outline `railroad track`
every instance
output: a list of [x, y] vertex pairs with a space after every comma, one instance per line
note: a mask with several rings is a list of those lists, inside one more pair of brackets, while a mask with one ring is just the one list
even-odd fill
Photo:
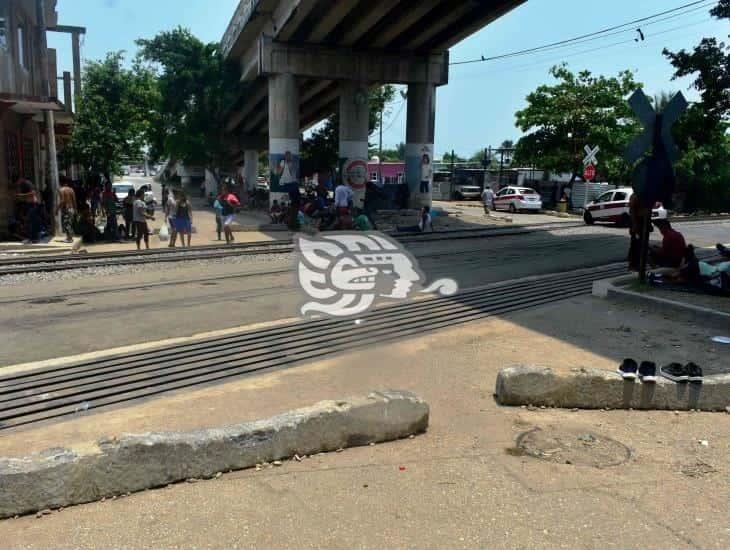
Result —
[[356, 325], [353, 320], [319, 319], [232, 335], [204, 339], [193, 343], [163, 346], [154, 349], [56, 367], [41, 368], [0, 377], [0, 430], [8, 429], [146, 398], [169, 392], [223, 381], [275, 369], [285, 368], [350, 350], [416, 335], [493, 316], [526, 309], [589, 293], [594, 280], [618, 275], [625, 272], [623, 265], [614, 264], [600, 268], [552, 274], [536, 278], [515, 280], [467, 290], [450, 297], [433, 297], [381, 308], [362, 316]]
[[[189, 249], [168, 248], [140, 251], [132, 250], [78, 255], [62, 254], [27, 258], [17, 257], [0, 259], [0, 277], [35, 272], [48, 272], [119, 265], [127, 265], [215, 259], [238, 256], [257, 255], [287, 254], [294, 251], [293, 241], [288, 239], [256, 243], [245, 243], [229, 245], [214, 245], [197, 247]], [[566, 228], [582, 227], [583, 224], [553, 223], [531, 226], [467, 229], [425, 234], [407, 234], [393, 235], [398, 241], [406, 243], [427, 242], [517, 235]]]

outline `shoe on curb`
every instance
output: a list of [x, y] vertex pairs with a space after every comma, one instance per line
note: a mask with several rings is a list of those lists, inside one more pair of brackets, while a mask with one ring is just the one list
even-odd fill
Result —
[[657, 371], [655, 363], [648, 361], [642, 361], [638, 369], [638, 375], [641, 381], [647, 383], [657, 382], [656, 370]]
[[622, 364], [618, 367], [618, 371], [625, 380], [632, 380], [636, 379], [636, 375], [638, 368], [638, 366], [635, 360], [628, 358], [621, 363]]
[[684, 367], [688, 375], [689, 382], [697, 382], [702, 383], [703, 379], [703, 372], [701, 368], [696, 364], [692, 362], [688, 362]]
[[671, 364], [661, 367], [660, 371], [663, 376], [675, 382], [689, 382], [689, 374], [686, 367], [678, 363], [669, 363]]

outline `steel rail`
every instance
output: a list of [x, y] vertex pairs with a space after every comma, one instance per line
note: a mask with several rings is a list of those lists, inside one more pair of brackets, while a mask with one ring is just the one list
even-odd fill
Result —
[[[589, 290], [594, 279], [624, 272], [618, 266], [573, 275], [557, 274], [532, 281], [517, 281], [473, 290], [448, 298], [431, 298], [379, 309], [363, 317], [361, 325], [354, 325], [352, 320], [319, 320], [206, 340], [193, 344], [175, 346], [59, 368], [50, 367], [0, 378], [0, 428], [8, 428], [128, 401], [140, 399], [174, 390], [192, 387], [265, 370], [279, 368], [380, 342], [384, 342], [492, 316], [528, 308], [583, 294]], [[327, 338], [322, 345], [322, 334]]]

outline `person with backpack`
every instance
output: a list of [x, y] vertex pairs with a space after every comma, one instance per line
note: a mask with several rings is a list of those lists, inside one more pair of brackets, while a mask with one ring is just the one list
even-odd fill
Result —
[[219, 200], [223, 209], [221, 210], [223, 226], [227, 244], [231, 244], [235, 241], [232, 230], [232, 225], [234, 218], [235, 208], [240, 206], [240, 202], [234, 194], [230, 192], [228, 188], [224, 185]]

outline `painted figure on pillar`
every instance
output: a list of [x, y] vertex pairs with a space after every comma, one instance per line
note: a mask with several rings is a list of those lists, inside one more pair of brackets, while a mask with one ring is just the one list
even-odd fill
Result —
[[272, 153], [269, 155], [270, 167], [270, 182], [271, 200], [276, 199], [284, 200], [283, 195], [298, 191], [299, 185], [299, 156], [290, 150], [285, 150], [285, 152], [280, 154]]
[[420, 193], [429, 193], [431, 188], [431, 184], [433, 176], [433, 171], [431, 163], [429, 154], [423, 153], [421, 161], [421, 170], [420, 189]]
[[433, 166], [432, 162], [433, 154], [433, 144], [408, 144], [406, 152], [406, 179], [411, 200], [411, 208], [419, 208], [423, 206], [430, 206], [431, 202], [431, 198], [433, 175]]

